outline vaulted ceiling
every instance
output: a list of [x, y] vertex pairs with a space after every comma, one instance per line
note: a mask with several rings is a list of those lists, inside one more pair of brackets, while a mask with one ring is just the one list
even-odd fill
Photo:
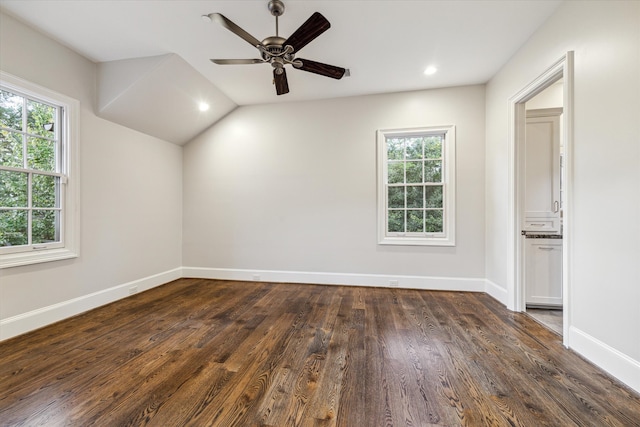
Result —
[[[152, 70], [131, 65], [131, 60], [170, 54], [175, 60], [162, 62], [172, 67], [183, 66], [181, 74], [192, 83], [198, 80], [212, 105], [225, 104], [225, 111], [238, 105], [309, 100], [484, 83], [488, 81], [560, 4], [561, 0], [457, 0], [453, 1], [351, 0], [285, 0], [285, 14], [279, 18], [279, 34], [285, 38], [292, 33], [314, 12], [319, 11], [331, 22], [331, 28], [304, 48], [302, 57], [350, 69], [351, 76], [335, 80], [287, 67], [290, 93], [280, 96], [275, 94], [271, 67], [266, 64], [244, 65], [214, 65], [209, 58], [260, 58], [257, 50], [236, 35], [214, 22], [205, 22], [200, 16], [215, 12], [221, 13], [259, 40], [275, 34], [275, 19], [267, 9], [268, 0], [197, 1], [17, 0], [0, 0], [2, 11], [35, 28], [97, 63], [128, 64], [129, 69], [138, 69], [141, 78]], [[166, 88], [181, 86], [181, 81], [171, 81], [172, 69], [166, 69]], [[163, 89], [163, 84], [156, 74], [149, 93]], [[168, 139], [183, 144], [189, 137], [186, 133]], [[112, 116], [130, 116], [130, 112], [118, 111], [112, 103]], [[430, 65], [438, 68], [435, 74], [427, 76], [422, 72]], [[104, 66], [111, 79], [123, 73]], [[102, 93], [102, 99], [119, 98], [117, 93]], [[124, 95], [145, 97], [144, 90]], [[226, 113], [207, 118], [208, 125]], [[166, 99], [170, 107], [181, 101]], [[191, 72], [201, 75], [194, 79]], [[125, 85], [111, 84], [112, 88]]]

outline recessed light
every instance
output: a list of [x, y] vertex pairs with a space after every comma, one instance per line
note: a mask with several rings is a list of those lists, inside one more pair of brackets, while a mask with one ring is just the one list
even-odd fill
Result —
[[209, 104], [205, 103], [206, 102], [202, 102], [200, 103], [199, 104], [199, 110], [203, 112], [208, 111], [210, 107]]
[[429, 66], [424, 70], [424, 74], [427, 75], [432, 75], [436, 73], [437, 72], [437, 68], [434, 66]]

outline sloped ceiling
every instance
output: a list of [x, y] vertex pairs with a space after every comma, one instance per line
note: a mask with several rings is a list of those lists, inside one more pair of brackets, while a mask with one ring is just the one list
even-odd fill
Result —
[[[315, 11], [322, 13], [331, 23], [330, 29], [304, 48], [302, 57], [351, 69], [351, 77], [335, 80], [293, 69], [287, 72], [291, 93], [281, 96], [275, 94], [270, 66], [266, 64], [227, 66], [211, 64], [210, 58], [259, 58], [255, 48], [215, 22], [203, 22], [202, 15], [218, 11], [260, 40], [275, 34], [275, 20], [267, 9], [268, 0], [171, 0], [157, 1], [135, 0], [0, 0], [0, 10], [41, 31], [101, 65], [100, 115], [179, 144], [198, 131], [203, 122], [213, 123], [236, 105], [297, 101], [486, 83], [562, 2], [558, 0], [292, 0], [285, 1], [285, 13], [279, 20], [279, 34], [286, 38]], [[211, 111], [191, 119], [185, 117], [193, 108], [186, 99], [200, 94], [212, 95]], [[161, 125], [180, 118], [194, 128], [192, 132], [166, 129]], [[422, 72], [429, 64], [439, 68], [436, 74], [427, 77]]]
[[[98, 114], [107, 119], [150, 135], [181, 145], [187, 142], [238, 106], [208, 80], [175, 53], [160, 56], [105, 62], [99, 63], [98, 92]], [[206, 111], [200, 111], [199, 106], [204, 103], [209, 107]]]

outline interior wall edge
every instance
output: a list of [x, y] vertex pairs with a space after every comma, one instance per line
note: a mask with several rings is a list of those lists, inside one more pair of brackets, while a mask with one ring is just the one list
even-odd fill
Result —
[[506, 307], [508, 300], [508, 290], [504, 287], [501, 286], [494, 282], [489, 279], [484, 279], [485, 283], [484, 292], [502, 304]]

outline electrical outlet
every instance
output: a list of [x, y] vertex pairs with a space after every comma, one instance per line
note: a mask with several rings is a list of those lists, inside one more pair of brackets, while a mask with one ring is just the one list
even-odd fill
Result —
[[137, 285], [136, 285], [129, 287], [129, 295], [132, 295], [137, 293], [138, 292], [138, 288]]
[[258, 274], [253, 274], [253, 281], [260, 281], [261, 279], [260, 275]]
[[398, 280], [390, 280], [389, 282], [389, 286], [392, 287], [398, 287], [399, 285], [399, 284]]

